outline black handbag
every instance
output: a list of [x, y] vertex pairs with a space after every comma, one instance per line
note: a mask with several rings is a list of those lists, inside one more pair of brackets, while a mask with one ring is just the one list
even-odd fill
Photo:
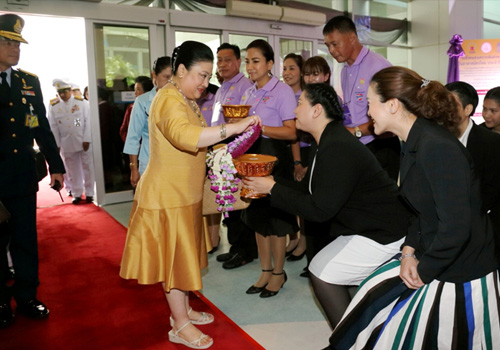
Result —
[[37, 180], [40, 181], [47, 176], [48, 172], [47, 169], [47, 165], [43, 153], [36, 149], [35, 154], [35, 161], [37, 177]]
[[2, 202], [0, 200], [0, 224], [1, 224], [8, 221], [9, 220], [11, 216], [10, 212], [6, 209]]

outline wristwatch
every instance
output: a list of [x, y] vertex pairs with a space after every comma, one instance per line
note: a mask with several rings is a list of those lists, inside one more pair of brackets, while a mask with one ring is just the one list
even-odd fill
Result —
[[294, 162], [294, 166], [297, 165], [301, 164], [300, 165], [302, 164], [301, 161], [295, 160]]
[[355, 126], [354, 129], [355, 133], [354, 131], [354, 135], [358, 138], [361, 138], [362, 136], [362, 132], [358, 126]]

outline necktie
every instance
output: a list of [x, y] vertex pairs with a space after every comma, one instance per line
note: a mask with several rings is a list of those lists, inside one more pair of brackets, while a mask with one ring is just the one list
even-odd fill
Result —
[[6, 72], [2, 72], [1, 71], [0, 76], [2, 80], [0, 86], [0, 104], [5, 106], [8, 102], [10, 93], [10, 87], [7, 81], [7, 74]]

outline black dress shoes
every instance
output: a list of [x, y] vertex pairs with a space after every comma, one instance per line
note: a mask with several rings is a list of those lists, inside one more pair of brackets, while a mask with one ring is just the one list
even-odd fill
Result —
[[216, 258], [217, 261], [220, 262], [224, 262], [229, 260], [235, 255], [227, 251], [227, 253], [219, 254]]
[[88, 203], [92, 203], [93, 201], [93, 197], [91, 196], [87, 196], [89, 197], [86, 197], [85, 201]]
[[0, 328], [5, 328], [10, 326], [14, 321], [14, 315], [10, 303], [0, 304]]
[[240, 267], [249, 263], [250, 262], [254, 260], [252, 259], [245, 259], [240, 253], [236, 253], [231, 259], [223, 263], [222, 267], [225, 269], [232, 269]]
[[82, 198], [80, 197], [76, 197], [72, 200], [72, 204], [76, 204], [75, 205], [79, 204], [82, 200]]
[[33, 299], [26, 302], [21, 302], [17, 304], [16, 312], [21, 313], [26, 316], [33, 319], [43, 319], [49, 317], [49, 311], [43, 303], [36, 299]]

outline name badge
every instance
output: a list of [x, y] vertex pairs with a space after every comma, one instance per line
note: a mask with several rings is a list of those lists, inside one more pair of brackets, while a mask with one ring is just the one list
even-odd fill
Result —
[[39, 126], [39, 123], [37, 115], [31, 114], [26, 114], [26, 120], [25, 125], [30, 128], [34, 128]]

